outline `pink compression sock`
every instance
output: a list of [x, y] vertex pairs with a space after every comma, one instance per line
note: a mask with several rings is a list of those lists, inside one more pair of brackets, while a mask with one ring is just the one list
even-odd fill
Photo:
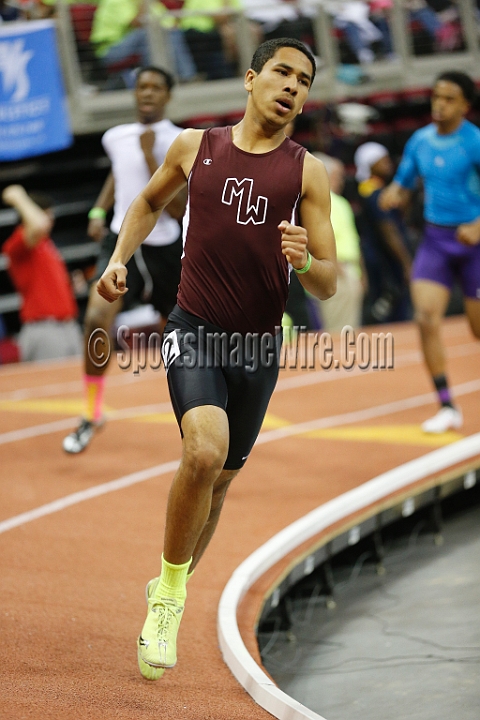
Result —
[[105, 384], [105, 376], [94, 376], [85, 374], [84, 379], [86, 402], [86, 419], [91, 422], [95, 422], [99, 421], [103, 413], [103, 400]]

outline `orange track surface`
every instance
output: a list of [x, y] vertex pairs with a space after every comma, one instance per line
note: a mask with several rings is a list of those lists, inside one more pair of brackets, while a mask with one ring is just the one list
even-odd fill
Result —
[[[474, 341], [463, 318], [453, 318], [444, 323], [451, 385], [460, 387], [465, 424], [461, 432], [432, 438], [421, 433], [418, 425], [437, 410], [420, 354], [415, 329], [410, 325], [391, 326], [395, 341], [394, 371], [283, 370], [257, 447], [229, 492], [218, 531], [188, 587], [189, 595], [179, 638], [179, 663], [156, 684], [143, 680], [137, 670], [135, 641], [145, 616], [144, 585], [150, 577], [158, 574], [167, 494], [173, 474], [172, 469], [144, 481], [72, 505], [0, 533], [0, 656], [1, 670], [0, 716], [1, 720], [71, 718], [109, 720], [137, 719], [248, 720], [272, 717], [246, 694], [223, 663], [216, 636], [216, 612], [221, 593], [232, 572], [247, 556], [279, 530], [326, 501], [384, 471], [479, 430], [480, 344]], [[84, 454], [70, 457], [61, 451], [61, 441], [81, 409], [80, 363], [76, 361], [40, 365], [6, 366], [0, 369], [0, 531], [3, 521], [65, 497], [180, 458], [181, 441], [170, 407], [164, 372], [121, 372], [113, 361], [105, 396], [111, 419]], [[322, 428], [303, 433], [292, 425], [323, 418]], [[248, 647], [254, 647], [253, 629], [240, 620]], [[273, 430], [286, 427], [290, 436], [281, 438]], [[404, 401], [421, 396], [417, 407]], [[125, 418], [124, 408], [139, 408]]]

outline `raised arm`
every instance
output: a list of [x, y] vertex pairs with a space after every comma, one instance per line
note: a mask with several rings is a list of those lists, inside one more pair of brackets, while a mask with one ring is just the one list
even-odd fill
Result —
[[330, 190], [328, 176], [322, 163], [307, 152], [304, 163], [302, 197], [300, 207], [300, 217], [301, 227], [285, 222], [280, 225], [282, 233], [282, 250], [295, 270], [307, 270], [296, 274], [306, 290], [324, 301], [335, 294], [337, 273], [336, 266], [336, 251], [335, 240], [330, 218]]
[[180, 190], [186, 186], [188, 177], [199, 147], [203, 131], [189, 129], [181, 133], [171, 145], [164, 162], [152, 177], [147, 185], [131, 204], [124, 219], [110, 263], [97, 284], [97, 291], [105, 299], [112, 303], [127, 291], [126, 280], [126, 264], [154, 227], [160, 214]]
[[25, 190], [21, 185], [10, 185], [3, 190], [2, 199], [4, 203], [12, 206], [19, 214], [25, 233], [24, 237], [26, 245], [31, 248], [38, 244], [40, 240], [49, 234], [53, 225], [53, 220], [52, 215], [37, 205], [29, 196]]

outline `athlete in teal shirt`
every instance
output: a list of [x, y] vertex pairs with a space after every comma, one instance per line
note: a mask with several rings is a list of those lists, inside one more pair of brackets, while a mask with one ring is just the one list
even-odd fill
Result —
[[480, 130], [464, 118], [475, 98], [475, 86], [471, 78], [460, 72], [446, 72], [438, 77], [433, 90], [431, 103], [433, 123], [415, 132], [406, 145], [403, 157], [392, 184], [383, 191], [380, 202], [384, 210], [403, 206], [419, 179], [423, 180], [425, 229], [423, 241], [416, 254], [412, 272], [411, 292], [425, 360], [437, 392], [441, 407], [437, 414], [422, 425], [425, 432], [438, 433], [462, 427], [463, 420], [461, 410], [453, 404], [446, 376], [445, 354], [441, 337], [441, 322], [446, 312], [454, 280], [459, 282], [463, 292], [465, 309], [473, 334], [480, 339]]
[[425, 195], [424, 216], [427, 222], [443, 226], [456, 226], [471, 222], [480, 217], [480, 129], [467, 120], [463, 120], [457, 130], [447, 135], [441, 134], [435, 122], [415, 132], [406, 145], [401, 163], [394, 179], [403, 188], [413, 190], [419, 177], [423, 179]]

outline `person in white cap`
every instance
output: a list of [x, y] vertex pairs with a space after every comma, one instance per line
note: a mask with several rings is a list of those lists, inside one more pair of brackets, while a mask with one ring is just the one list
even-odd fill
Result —
[[389, 157], [389, 153], [386, 147], [376, 142], [367, 142], [358, 147], [354, 157], [354, 160], [356, 168], [356, 178], [358, 182], [362, 182], [368, 179], [372, 176], [372, 170], [374, 166], [379, 161]]
[[361, 231], [363, 252], [369, 276], [369, 286], [370, 304], [366, 319], [375, 322], [399, 321], [411, 319], [411, 308], [408, 288], [411, 263], [407, 230], [399, 211], [382, 211], [378, 202], [380, 193], [393, 175], [393, 164], [387, 148], [377, 142], [368, 142], [358, 147], [354, 157], [359, 193], [362, 205]]

